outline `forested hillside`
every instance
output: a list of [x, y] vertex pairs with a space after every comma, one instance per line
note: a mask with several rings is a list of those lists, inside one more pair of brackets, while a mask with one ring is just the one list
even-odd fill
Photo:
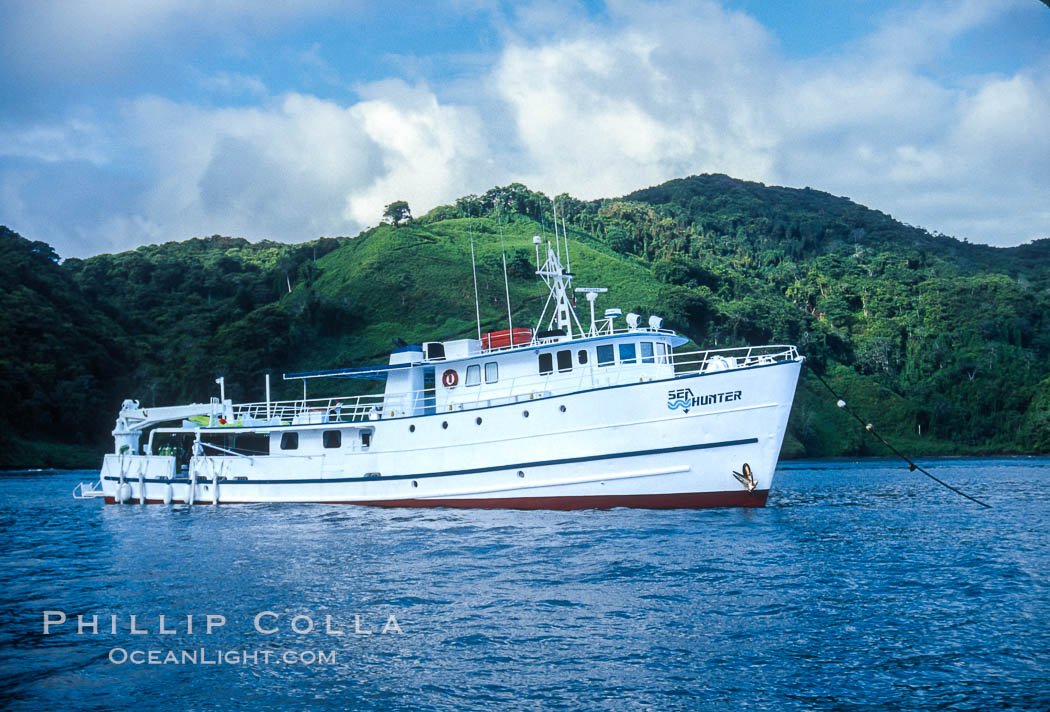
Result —
[[[664, 316], [667, 323], [705, 346], [795, 342], [818, 369], [885, 433], [914, 453], [1050, 452], [1050, 239], [1010, 249], [973, 245], [902, 224], [883, 214], [816, 190], [767, 187], [715, 174], [673, 181], [616, 199], [583, 202], [564, 195], [556, 199], [566, 218], [577, 286], [609, 286], [598, 305]], [[263, 373], [384, 361], [395, 337], [411, 342], [476, 334], [470, 266], [470, 236], [476, 243], [483, 328], [505, 327], [501, 250], [507, 253], [515, 325], [533, 325], [546, 295], [534, 278], [532, 235], [552, 235], [550, 199], [517, 184], [462, 198], [401, 226], [381, 225], [353, 238], [329, 238], [293, 245], [214, 236], [61, 263], [49, 246], [0, 230], [0, 266], [5, 281], [0, 332], [0, 467], [96, 463], [123, 397], [139, 398], [145, 405], [208, 399], [220, 374], [234, 399], [261, 398]], [[800, 387], [784, 453], [786, 457], [881, 453], [850, 422], [809, 374]]]

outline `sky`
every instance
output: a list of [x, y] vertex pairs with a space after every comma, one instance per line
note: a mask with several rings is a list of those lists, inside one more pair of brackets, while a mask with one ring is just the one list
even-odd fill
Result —
[[78, 257], [213, 234], [293, 242], [358, 232], [379, 222], [385, 205], [404, 198], [417, 216], [459, 197], [516, 181], [551, 195], [567, 193], [582, 199], [615, 197], [678, 177], [706, 173], [840, 194], [907, 223], [974, 242], [1007, 246], [1050, 236], [1050, 10], [1039, 0], [799, 0], [795, 2], [732, 0], [687, 2], [435, 0], [429, 2], [305, 0], [266, 4], [249, 0], [8, 0], [0, 4], [0, 211], [0, 222], [28, 238], [50, 242], [63, 257]]

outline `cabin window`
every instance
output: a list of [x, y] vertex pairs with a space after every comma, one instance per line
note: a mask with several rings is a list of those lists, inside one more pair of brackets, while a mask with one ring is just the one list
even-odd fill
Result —
[[443, 343], [437, 342], [432, 342], [425, 345], [426, 347], [426, 358], [429, 360], [445, 360], [445, 352]]
[[539, 368], [539, 373], [542, 375], [547, 375], [553, 373], [553, 358], [551, 353], [541, 353], [538, 358]]
[[651, 342], [643, 342], [640, 344], [641, 362], [644, 363], [655, 363], [654, 350], [654, 344]]
[[587, 350], [579, 350], [577, 356], [579, 365], [585, 365], [588, 361], [588, 354]]
[[490, 362], [485, 364], [485, 383], [494, 383], [498, 381], [498, 362]]
[[295, 432], [286, 432], [282, 434], [280, 446], [282, 450], [293, 450], [298, 449], [299, 443], [299, 433]]
[[370, 445], [372, 432], [370, 431], [361, 431], [360, 435], [361, 441], [361, 445], [363, 449], [367, 449]]
[[599, 345], [596, 350], [598, 366], [600, 367], [614, 365], [614, 349], [612, 345]]
[[668, 357], [668, 344], [657, 341], [656, 346], [657, 362], [663, 364], [669, 363], [670, 361]]
[[[269, 435], [262, 433], [244, 433], [236, 435], [232, 449], [239, 453], [249, 455], [264, 455], [269, 453]], [[176, 443], [176, 450], [171, 454], [181, 454], [181, 453]]]
[[466, 371], [465, 386], [475, 386], [480, 385], [480, 365], [471, 365], [467, 367]]
[[633, 343], [621, 343], [619, 346], [619, 358], [621, 364], [632, 364], [636, 362], [636, 345]]
[[563, 350], [557, 352], [557, 363], [559, 372], [564, 372], [571, 371], [572, 367], [572, 354], [571, 350]]
[[337, 430], [323, 431], [323, 447], [327, 449], [341, 448], [341, 431]]

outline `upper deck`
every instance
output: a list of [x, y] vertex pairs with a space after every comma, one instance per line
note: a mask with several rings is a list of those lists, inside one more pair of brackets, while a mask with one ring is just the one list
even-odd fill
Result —
[[[610, 387], [677, 378], [700, 373], [750, 368], [799, 359], [795, 346], [777, 345], [673, 353], [672, 338], [666, 332], [628, 331], [593, 337], [568, 339], [492, 352], [487, 351], [439, 361], [425, 361], [418, 351], [419, 361], [369, 369], [370, 376], [380, 378], [386, 373], [387, 389], [381, 394], [234, 404], [225, 425], [248, 427], [354, 422], [423, 416], [454, 411], [479, 409]], [[339, 373], [326, 372], [315, 374], [287, 374], [287, 378], [340, 377]], [[359, 377], [360, 371], [346, 372], [344, 377]]]

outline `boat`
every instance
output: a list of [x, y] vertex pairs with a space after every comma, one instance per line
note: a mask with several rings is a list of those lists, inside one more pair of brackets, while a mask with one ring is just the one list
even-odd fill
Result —
[[[441, 507], [529, 509], [762, 507], [767, 502], [803, 359], [794, 345], [772, 345], [701, 350], [687, 347], [689, 339], [663, 326], [663, 320], [609, 308], [597, 319], [594, 304], [607, 288], [572, 288], [573, 273], [562, 264], [561, 247], [535, 237], [536, 273], [550, 291], [535, 328], [514, 328], [483, 334], [478, 327], [478, 337], [400, 345], [385, 364], [283, 374], [286, 381], [302, 381], [303, 398], [272, 402], [267, 375], [265, 400], [234, 404], [218, 378], [220, 394], [206, 403], [145, 408], [137, 400], [124, 400], [113, 431], [114, 451], [104, 456], [98, 483], [79, 484], [75, 496], [119, 504], [339, 503], [391, 507]], [[310, 398], [307, 391], [316, 380], [364, 379], [383, 383], [382, 393]], [[574, 306], [577, 294], [589, 301], [590, 324], [582, 324]]]

